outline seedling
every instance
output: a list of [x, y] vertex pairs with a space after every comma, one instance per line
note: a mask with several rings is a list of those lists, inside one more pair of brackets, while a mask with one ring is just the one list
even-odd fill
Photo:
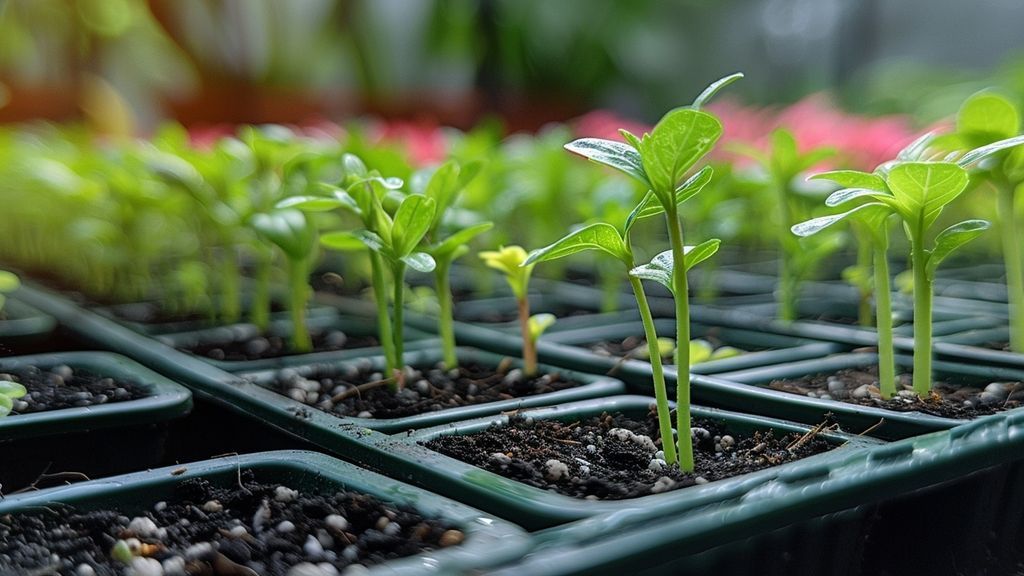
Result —
[[8, 415], [11, 411], [13, 407], [13, 401], [26, 395], [28, 390], [21, 384], [8, 380], [0, 380], [0, 417]]
[[[396, 198], [389, 193], [398, 194], [405, 182], [396, 178], [384, 178], [367, 170], [363, 162], [353, 155], [344, 155], [346, 175], [343, 187], [327, 186], [330, 196], [295, 196], [281, 201], [277, 207], [292, 207], [307, 211], [325, 211], [338, 208], [356, 214], [365, 227], [355, 231], [332, 231], [321, 236], [321, 244], [327, 248], [345, 251], [368, 250], [370, 255], [373, 288], [377, 307], [379, 334], [388, 370], [394, 377], [393, 388], [401, 387], [404, 344], [404, 280], [407, 266], [424, 273], [435, 270], [434, 257], [418, 249], [433, 220], [436, 210], [436, 200], [423, 195], [413, 194]], [[385, 198], [398, 202], [393, 215], [384, 209]], [[388, 291], [390, 287], [394, 313], [388, 314]], [[385, 276], [385, 265], [391, 274], [389, 285]]]
[[289, 310], [292, 323], [291, 336], [292, 349], [299, 353], [312, 351], [313, 345], [306, 324], [306, 306], [312, 291], [308, 283], [308, 278], [316, 252], [317, 240], [317, 230], [302, 211], [286, 209], [252, 216], [250, 224], [267, 242], [277, 247], [288, 259]]
[[[1022, 258], [1019, 232], [1024, 229], [1021, 212], [1017, 204], [1017, 190], [1024, 182], [1024, 148], [1017, 147], [1000, 152], [982, 162], [975, 162], [972, 171], [995, 190], [997, 203], [996, 227], [1000, 234], [1006, 275], [1006, 283], [1010, 313], [1010, 347], [1013, 352], [1024, 353], [1024, 262]], [[1002, 96], [989, 92], [981, 92], [970, 97], [962, 104], [957, 117], [956, 134], [948, 137], [955, 148], [967, 148], [985, 146], [1004, 139], [1011, 139], [1019, 134], [1021, 129], [1020, 113], [1016, 105]]]
[[536, 343], [545, 330], [555, 323], [555, 317], [550, 314], [539, 314], [531, 316], [528, 295], [528, 284], [535, 264], [527, 262], [529, 256], [521, 246], [505, 246], [496, 251], [479, 252], [479, 256], [486, 265], [503, 273], [517, 301], [518, 318], [523, 344], [522, 348], [523, 370], [525, 376], [532, 377], [538, 373]]
[[834, 155], [835, 151], [829, 148], [819, 148], [800, 153], [795, 137], [783, 128], [771, 133], [771, 148], [767, 152], [751, 147], [740, 147], [739, 151], [757, 160], [768, 175], [770, 188], [775, 192], [776, 222], [776, 240], [780, 251], [778, 299], [780, 319], [787, 322], [795, 321], [798, 315], [797, 304], [800, 284], [818, 265], [821, 261], [841, 246], [842, 240], [837, 234], [821, 240], [809, 246], [801, 242], [789, 232], [792, 225], [808, 216], [813, 198], [799, 188], [798, 175]]
[[[441, 339], [444, 366], [447, 370], [457, 366], [456, 344], [454, 332], [453, 299], [450, 284], [450, 273], [452, 262], [469, 251], [468, 243], [474, 238], [492, 228], [493, 223], [483, 222], [463, 227], [453, 223], [455, 219], [451, 209], [458, 196], [479, 173], [480, 163], [461, 165], [451, 160], [432, 173], [423, 191], [425, 196], [434, 200], [436, 208], [426, 236], [431, 243], [424, 250], [433, 257], [436, 265], [433, 272], [439, 307], [439, 334]], [[445, 228], [451, 229], [450, 234], [444, 238]]]
[[20, 287], [20, 280], [17, 275], [7, 271], [0, 270], [0, 313], [3, 312], [4, 305], [6, 302], [6, 294], [12, 293]]
[[[634, 178], [649, 190], [624, 224], [627, 231], [638, 219], [664, 214], [668, 231], [671, 249], [658, 255], [648, 264], [633, 268], [630, 272], [631, 277], [655, 280], [667, 286], [674, 295], [676, 318], [676, 342], [690, 342], [690, 337], [687, 269], [716, 252], [719, 240], [710, 240], [688, 250], [684, 243], [682, 224], [679, 217], [678, 205], [700, 192], [711, 176], [711, 168], [705, 168], [683, 182], [685, 177], [700, 159], [710, 151], [722, 134], [722, 125], [716, 117], [701, 110], [702, 106], [723, 87], [740, 78], [743, 74], [733, 74], [713, 83], [696, 98], [692, 105], [671, 110], [655, 126], [651, 133], [639, 137], [626, 131], [621, 131], [628, 144], [603, 139], [581, 139], [566, 145], [568, 150], [621, 171]], [[678, 346], [676, 350], [677, 380], [677, 428], [679, 435], [678, 454], [680, 469], [689, 472], [694, 470], [691, 433], [689, 370], [690, 362], [689, 346]], [[614, 237], [622, 245], [622, 237], [615, 233]], [[605, 228], [604, 236], [611, 237]]]

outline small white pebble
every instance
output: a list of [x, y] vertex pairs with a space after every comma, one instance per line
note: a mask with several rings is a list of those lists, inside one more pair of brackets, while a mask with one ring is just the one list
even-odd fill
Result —
[[298, 491], [284, 486], [279, 486], [275, 488], [275, 501], [286, 503], [295, 500], [299, 495]]
[[165, 576], [187, 576], [185, 559], [181, 556], [172, 556], [172, 557], [165, 559], [162, 564]]
[[510, 456], [500, 452], [496, 452], [491, 454], [489, 458], [491, 462], [502, 466], [510, 464], [512, 460]]
[[362, 411], [357, 414], [358, 419], [359, 418], [373, 418], [373, 414], [371, 412], [367, 411]]
[[295, 529], [295, 525], [291, 521], [285, 520], [277, 524], [276, 530], [280, 533], [292, 533]]
[[665, 460], [656, 458], [649, 461], [648, 469], [655, 472], [660, 471], [665, 468], [667, 464]]
[[327, 562], [323, 562], [316, 565], [322, 570], [322, 571], [325, 576], [335, 576], [339, 574], [337, 568], [331, 564]]
[[550, 481], [555, 482], [568, 475], [569, 469], [565, 463], [555, 459], [550, 459], [545, 464], [545, 478]]
[[323, 570], [319, 565], [309, 562], [302, 562], [291, 567], [286, 574], [286, 576], [328, 576], [328, 573]]
[[651, 488], [651, 492], [656, 494], [664, 492], [672, 488], [675, 484], [674, 480], [666, 476], [661, 476], [655, 483]]
[[134, 557], [126, 573], [129, 576], [163, 576], [164, 572], [162, 564], [156, 559], [145, 557]]
[[342, 557], [347, 560], [352, 561], [359, 557], [359, 550], [357, 546], [353, 545], [350, 545], [345, 547], [342, 551]]
[[241, 525], [238, 525], [231, 528], [229, 532], [230, 535], [235, 538], [239, 538], [247, 534], [247, 530], [245, 526]]
[[75, 572], [76, 576], [96, 576], [96, 571], [91, 565], [86, 563], [83, 563], [78, 565]]
[[127, 529], [138, 536], [149, 537], [158, 536], [160, 533], [160, 529], [152, 519], [145, 517], [134, 517], [129, 523]]
[[200, 560], [209, 557], [214, 551], [213, 545], [209, 542], [202, 542], [193, 545], [187, 548], [184, 555], [187, 560]]
[[735, 445], [735, 439], [729, 435], [724, 435], [720, 440], [720, 444], [723, 449], [727, 450]]
[[206, 512], [213, 513], [219, 512], [223, 510], [223, 506], [219, 501], [215, 500], [211, 500], [206, 502], [203, 506], [203, 510]]
[[392, 522], [387, 525], [383, 531], [384, 534], [391, 536], [397, 535], [401, 530], [401, 525], [394, 522]]
[[370, 570], [366, 567], [362, 565], [358, 564], [352, 564], [347, 567], [341, 574], [341, 576], [366, 576], [370, 574]]
[[311, 535], [309, 535], [303, 545], [303, 550], [306, 555], [310, 557], [318, 558], [324, 554], [324, 548], [318, 539]]
[[159, 501], [161, 502], [157, 502], [154, 506], [154, 511], [159, 512], [164, 511], [167, 507], [167, 503], [164, 501]]
[[709, 481], [705, 478], [701, 476], [698, 476], [694, 478], [694, 480], [695, 484], [700, 485], [707, 484]]
[[328, 527], [339, 531], [343, 531], [347, 529], [349, 525], [349, 523], [345, 517], [337, 514], [330, 514], [325, 519], [325, 523]]
[[585, 446], [586, 451], [591, 454], [596, 453], [597, 449], [596, 445], [592, 444], [589, 444]]

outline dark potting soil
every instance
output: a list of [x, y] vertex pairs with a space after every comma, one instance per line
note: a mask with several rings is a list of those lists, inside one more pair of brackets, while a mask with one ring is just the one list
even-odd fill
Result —
[[451, 370], [445, 370], [439, 366], [423, 369], [406, 368], [405, 387], [397, 392], [391, 391], [383, 373], [367, 368], [356, 368], [350, 364], [345, 371], [305, 378], [293, 369], [284, 368], [280, 372], [271, 388], [296, 400], [337, 415], [384, 419], [405, 417], [455, 407], [480, 404], [553, 392], [583, 385], [556, 372], [530, 377], [504, 363], [497, 367], [468, 363]]
[[[0, 517], [0, 573], [73, 575], [106, 574], [212, 574], [240, 576], [302, 574], [336, 574], [352, 564], [367, 566], [462, 542], [464, 533], [440, 521], [425, 518], [416, 512], [381, 502], [371, 496], [345, 491], [322, 494], [298, 492], [282, 485], [254, 483], [250, 471], [242, 472], [237, 486], [218, 488], [201, 479], [186, 481], [176, 488], [172, 501], [156, 503], [152, 508], [137, 515], [116, 510], [78, 510], [70, 506], [52, 505]], [[120, 560], [111, 557], [116, 547], [122, 555], [126, 547], [132, 554]]]
[[979, 386], [959, 385], [943, 381], [933, 382], [931, 395], [923, 400], [913, 391], [910, 374], [897, 375], [897, 395], [889, 400], [882, 400], [878, 387], [878, 373], [877, 366], [870, 367], [845, 369], [832, 373], [821, 373], [798, 378], [773, 381], [767, 385], [773, 389], [806, 396], [837, 400], [848, 403], [902, 412], [920, 412], [936, 416], [958, 419], [970, 419], [992, 414], [1021, 406], [1024, 401], [1024, 382], [994, 382]]
[[[289, 337], [275, 334], [265, 334], [263, 335], [252, 335], [228, 341], [206, 342], [178, 348], [184, 351], [214, 360], [233, 361], [247, 361], [286, 356], [293, 353]], [[310, 331], [313, 345], [313, 352], [324, 352], [376, 346], [380, 343], [375, 336], [360, 336], [352, 335], [336, 329], [319, 330], [314, 329]]]
[[46, 370], [31, 366], [10, 370], [4, 374], [0, 374], [0, 379], [21, 383], [28, 390], [26, 395], [13, 401], [11, 416], [68, 408], [94, 406], [114, 402], [128, 401], [142, 398], [147, 395], [146, 391], [134, 382], [110, 378], [83, 370], [77, 370], [65, 365], [60, 365]]
[[568, 423], [549, 420], [535, 420], [527, 415], [512, 418], [508, 425], [495, 425], [482, 432], [466, 435], [444, 435], [424, 443], [430, 449], [528, 485], [578, 498], [616, 500], [659, 493], [736, 476], [807, 457], [831, 449], [826, 440], [812, 435], [788, 434], [778, 437], [770, 430], [749, 435], [732, 435], [719, 421], [695, 419], [693, 428], [695, 473], [681, 473], [676, 466], [666, 465], [661, 457], [657, 418], [652, 414], [641, 420], [606, 414]]

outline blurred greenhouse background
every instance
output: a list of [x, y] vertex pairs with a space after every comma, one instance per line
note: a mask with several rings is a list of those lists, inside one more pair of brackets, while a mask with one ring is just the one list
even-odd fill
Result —
[[501, 117], [509, 130], [531, 129], [602, 107], [640, 121], [653, 121], [665, 109], [684, 101], [707, 82], [735, 69], [748, 75], [736, 92], [745, 103], [764, 105], [789, 103], [826, 89], [848, 110], [871, 113], [907, 113], [922, 125], [952, 113], [965, 95], [994, 82], [1015, 95], [1024, 94], [1023, 3], [1018, 0], [937, 1], [933, 0], [556, 0], [0, 0], [0, 104], [0, 121], [87, 119], [108, 131], [150, 132], [163, 118], [177, 119], [185, 124], [338, 120], [368, 114], [468, 128], [491, 116]]

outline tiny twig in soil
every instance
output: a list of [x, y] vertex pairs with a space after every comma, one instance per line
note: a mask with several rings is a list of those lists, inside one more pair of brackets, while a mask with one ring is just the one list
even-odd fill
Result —
[[352, 396], [361, 396], [362, 392], [363, 392], [392, 383], [395, 379], [389, 378], [369, 382], [352, 387], [332, 397], [331, 400], [334, 403], [339, 403]]
[[800, 448], [824, 430], [828, 424], [827, 420], [818, 424], [812, 429], [786, 447], [787, 451], [792, 452]]
[[38, 484], [44, 480], [59, 480], [63, 479], [81, 481], [87, 481], [91, 479], [85, 474], [78, 472], [64, 472], [49, 474], [47, 473], [52, 463], [49, 463], [42, 473], [30, 484], [22, 488], [11, 493], [12, 495], [38, 490]]
[[882, 418], [876, 423], [871, 426], [857, 435], [859, 436], [865, 436], [879, 427], [885, 423], [885, 418]]

